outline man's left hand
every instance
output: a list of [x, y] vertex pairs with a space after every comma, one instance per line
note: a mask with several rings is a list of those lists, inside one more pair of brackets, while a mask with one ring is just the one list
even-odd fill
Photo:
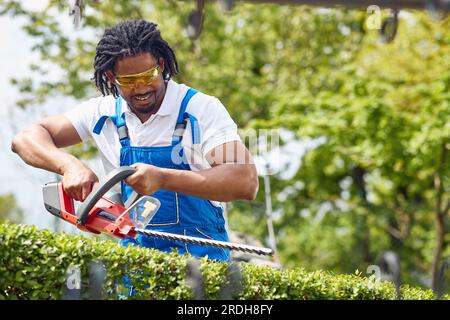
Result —
[[142, 163], [136, 163], [130, 166], [135, 168], [136, 172], [124, 180], [126, 184], [133, 188], [133, 190], [142, 195], [149, 195], [154, 193], [161, 188], [163, 182], [162, 173], [163, 169], [155, 166]]

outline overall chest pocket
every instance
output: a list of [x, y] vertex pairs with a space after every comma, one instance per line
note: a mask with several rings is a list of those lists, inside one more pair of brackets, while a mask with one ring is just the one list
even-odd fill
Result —
[[[184, 167], [176, 164], [172, 161], [173, 146], [159, 147], [136, 147], [130, 146], [121, 148], [121, 157], [120, 159], [121, 165], [128, 165], [139, 162], [163, 168], [174, 169], [185, 169]], [[180, 221], [180, 213], [179, 196], [176, 192], [165, 190], [159, 190], [150, 196], [157, 198], [161, 203], [160, 208], [148, 225], [152, 227], [157, 226], [178, 225]]]
[[159, 190], [150, 196], [157, 198], [161, 203], [160, 209], [158, 210], [148, 226], [176, 225], [180, 222], [180, 212], [178, 200], [178, 193], [170, 191], [164, 190]]

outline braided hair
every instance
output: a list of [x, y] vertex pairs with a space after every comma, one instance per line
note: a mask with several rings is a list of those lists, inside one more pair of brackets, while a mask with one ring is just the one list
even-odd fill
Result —
[[165, 80], [168, 80], [174, 75], [178, 73], [178, 65], [175, 54], [166, 41], [161, 36], [156, 24], [142, 20], [130, 20], [119, 23], [111, 28], [106, 29], [103, 36], [96, 47], [96, 54], [94, 60], [94, 68], [95, 70], [93, 79], [97, 87], [104, 96], [112, 93], [114, 97], [118, 97], [119, 93], [116, 85], [111, 83], [104, 72], [113, 69], [118, 59], [126, 56], [130, 56], [146, 52], [151, 53], [158, 61], [161, 56], [164, 61], [164, 65], [163, 76]]

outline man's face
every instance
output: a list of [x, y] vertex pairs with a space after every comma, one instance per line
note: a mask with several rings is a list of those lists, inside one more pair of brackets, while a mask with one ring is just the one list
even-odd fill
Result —
[[[151, 54], [147, 52], [136, 55], [125, 57], [118, 60], [115, 65], [114, 73], [108, 71], [107, 75], [114, 84], [116, 79], [120, 81], [121, 77], [127, 76], [131, 76], [142, 73], [158, 66], [159, 66], [159, 72], [151, 82], [150, 84], [138, 80], [132, 88], [124, 85], [120, 85], [116, 83], [116, 85], [120, 94], [128, 104], [133, 112], [139, 116], [145, 117], [157, 112], [163, 100], [165, 92], [165, 85], [162, 73], [164, 66], [162, 57], [158, 60]], [[131, 78], [125, 77], [126, 80]]]

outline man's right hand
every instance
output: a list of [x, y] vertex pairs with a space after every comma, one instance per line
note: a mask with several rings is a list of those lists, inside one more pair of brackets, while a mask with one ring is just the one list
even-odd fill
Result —
[[98, 178], [93, 171], [81, 163], [72, 163], [63, 169], [63, 177], [62, 182], [65, 192], [72, 198], [77, 201], [84, 201], [91, 192], [95, 184], [99, 182]]
[[98, 179], [94, 172], [87, 167], [79, 160], [74, 156], [61, 149], [68, 146], [74, 145], [82, 141], [76, 129], [66, 116], [62, 114], [48, 117], [18, 133], [11, 142], [11, 150], [16, 153], [29, 165], [62, 175], [63, 177], [62, 181], [64, 189], [71, 198], [78, 201], [84, 201], [90, 193]]

